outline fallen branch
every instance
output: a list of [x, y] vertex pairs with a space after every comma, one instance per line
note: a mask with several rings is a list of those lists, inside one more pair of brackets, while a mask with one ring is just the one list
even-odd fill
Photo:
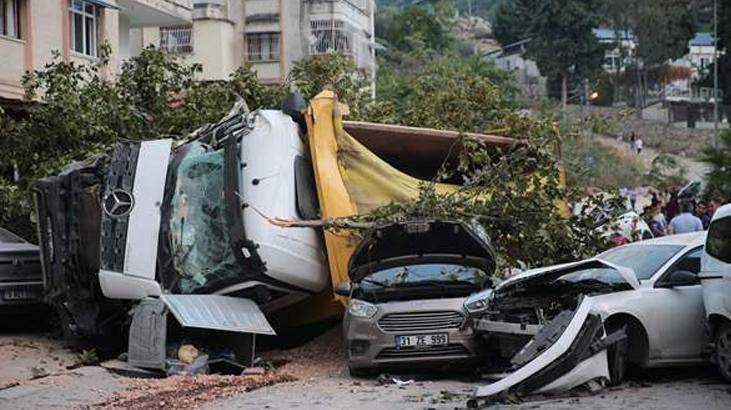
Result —
[[348, 218], [333, 218], [333, 217], [322, 220], [293, 220], [274, 217], [269, 217], [253, 205], [247, 205], [254, 211], [273, 225], [284, 228], [302, 228], [304, 227], [330, 229], [368, 229], [377, 225], [373, 222], [355, 221]]

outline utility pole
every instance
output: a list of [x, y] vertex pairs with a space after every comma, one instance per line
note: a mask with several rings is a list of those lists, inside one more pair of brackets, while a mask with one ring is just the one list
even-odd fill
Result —
[[714, 148], [718, 148], [719, 130], [719, 117], [718, 94], [718, 0], [714, 0], [714, 133], [713, 144]]
[[472, 16], [472, 0], [467, 0], [468, 6], [468, 14], [471, 18]]

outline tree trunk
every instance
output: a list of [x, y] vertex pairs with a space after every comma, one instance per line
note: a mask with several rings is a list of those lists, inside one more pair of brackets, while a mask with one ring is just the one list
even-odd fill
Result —
[[562, 72], [561, 77], [561, 99], [562, 109], [566, 109], [567, 108], [568, 96], [568, 79], [566, 74]]

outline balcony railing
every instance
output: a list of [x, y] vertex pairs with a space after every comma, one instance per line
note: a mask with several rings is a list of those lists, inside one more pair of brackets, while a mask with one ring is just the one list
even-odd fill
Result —
[[352, 58], [356, 65], [370, 72], [374, 69], [374, 61], [371, 49], [371, 41], [363, 34], [362, 30], [358, 30], [351, 25], [341, 20], [333, 19], [326, 20], [314, 20], [310, 21], [310, 25], [312, 38], [310, 45], [310, 55], [326, 54], [334, 51], [343, 54]]
[[160, 48], [169, 53], [176, 54], [193, 53], [193, 41], [192, 26], [172, 26], [168, 27], [160, 27]]

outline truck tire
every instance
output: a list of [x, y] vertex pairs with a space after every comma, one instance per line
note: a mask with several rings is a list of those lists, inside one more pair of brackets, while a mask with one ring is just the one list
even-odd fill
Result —
[[727, 382], [731, 382], [731, 323], [723, 323], [719, 328], [715, 336], [715, 353], [716, 363], [719, 371], [722, 376]]

